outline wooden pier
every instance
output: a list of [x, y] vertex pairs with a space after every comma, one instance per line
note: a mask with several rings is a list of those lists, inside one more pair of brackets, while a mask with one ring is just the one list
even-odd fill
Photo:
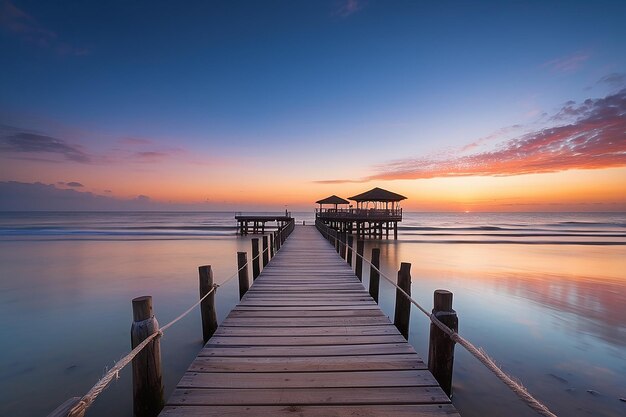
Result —
[[265, 234], [265, 224], [268, 222], [277, 222], [277, 227], [281, 227], [293, 220], [290, 213], [287, 212], [283, 215], [250, 215], [236, 214], [235, 218], [238, 224], [237, 233], [241, 235], [246, 235], [250, 233], [255, 234]]
[[239, 304], [219, 326], [181, 380], [160, 416], [313, 416], [459, 416], [449, 399], [412, 347], [383, 313], [348, 265], [314, 227], [297, 226], [284, 245], [256, 279]]

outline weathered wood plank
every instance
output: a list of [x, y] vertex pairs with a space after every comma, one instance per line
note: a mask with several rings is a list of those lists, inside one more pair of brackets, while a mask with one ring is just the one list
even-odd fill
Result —
[[386, 370], [428, 369], [426, 365], [416, 354], [396, 354], [392, 355], [363, 355], [341, 356], [307, 357], [221, 357], [217, 358], [209, 357], [198, 357], [192, 363], [188, 371], [193, 372], [300, 372]]
[[234, 417], [239, 416], [272, 417], [290, 416], [305, 417], [432, 417], [446, 416], [451, 417], [460, 417], [451, 404], [431, 405], [379, 405], [357, 406], [296, 406], [292, 405], [286, 406], [215, 406], [208, 407], [196, 406], [167, 406], [160, 415], [168, 417]]
[[397, 329], [392, 324], [387, 325], [365, 326], [347, 326], [325, 327], [303, 327], [297, 328], [287, 327], [219, 327], [214, 336], [312, 336], [343, 336], [376, 335], [398, 335]]
[[401, 335], [374, 335], [360, 336], [352, 335], [350, 336], [257, 336], [253, 337], [249, 336], [227, 336], [213, 337], [210, 342], [211, 346], [217, 345], [238, 346], [309, 346], [342, 345], [374, 344], [401, 343], [404, 341]]
[[262, 389], [237, 389], [236, 391], [227, 389], [193, 389], [177, 388], [170, 397], [169, 405], [270, 405], [313, 405], [326, 404], [349, 405], [382, 404], [407, 404], [450, 403], [449, 399], [439, 387], [366, 387], [364, 388], [314, 388]]
[[227, 347], [222, 347], [218, 345], [212, 345], [210, 340], [204, 349], [201, 350], [198, 356], [241, 356], [252, 357], [256, 356], [260, 357], [283, 356], [330, 356], [377, 355], [415, 353], [414, 349], [406, 343], [350, 345], [322, 346], [298, 346], [297, 348], [280, 346], [253, 346], [243, 347], [239, 346]]
[[437, 386], [436, 379], [426, 370], [395, 370], [389, 371], [337, 372], [311, 372], [253, 373], [187, 372], [180, 381], [178, 388], [217, 388], [244, 389], [257, 388], [261, 389], [306, 388], [380, 387]]
[[273, 317], [357, 317], [380, 317], [385, 315], [378, 309], [356, 310], [286, 310], [288, 311], [270, 309], [272, 310], [259, 310], [255, 311], [245, 310], [233, 310], [229, 316], [232, 319], [236, 318]]
[[289, 318], [264, 317], [254, 318], [226, 318], [220, 326], [239, 326], [284, 327], [300, 327], [333, 326], [362, 325], [360, 326], [387, 324], [391, 322], [385, 315], [378, 317], [311, 317]]

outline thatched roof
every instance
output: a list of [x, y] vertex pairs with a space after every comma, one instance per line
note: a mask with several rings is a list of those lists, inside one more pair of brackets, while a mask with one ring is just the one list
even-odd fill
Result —
[[350, 200], [359, 201], [379, 201], [377, 202], [400, 201], [406, 199], [406, 197], [377, 187], [370, 190], [352, 197], [349, 197]]
[[349, 201], [335, 195], [326, 198], [315, 202], [318, 204], [349, 204]]

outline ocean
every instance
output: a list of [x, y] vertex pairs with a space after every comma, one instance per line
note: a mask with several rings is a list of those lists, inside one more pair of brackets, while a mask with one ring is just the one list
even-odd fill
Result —
[[[381, 251], [381, 270], [394, 278], [401, 262], [411, 262], [412, 294], [417, 301], [430, 309], [434, 289], [452, 290], [461, 334], [485, 351], [557, 414], [565, 416], [624, 416], [626, 407], [626, 353], [626, 213], [405, 213], [398, 240], [367, 240], [365, 253], [378, 246]], [[152, 294], [157, 318], [163, 325], [198, 300], [197, 266], [211, 264], [217, 284], [236, 272], [236, 251], [250, 251], [250, 236], [237, 236], [233, 212], [37, 212], [19, 213], [3, 212], [0, 217], [0, 416], [42, 416], [67, 399], [84, 394], [112, 364], [130, 349], [129, 331], [132, 319], [131, 298]], [[492, 415], [535, 416], [506, 387], [465, 351], [457, 345], [453, 383], [453, 402], [464, 417]], [[203, 344], [199, 312], [194, 312], [164, 334], [162, 348], [166, 396], [170, 393]], [[132, 416], [131, 374], [126, 368], [89, 410], [88, 416]], [[410, 341], [424, 359], [427, 355], [429, 321], [415, 309], [411, 312]], [[220, 287], [217, 294], [218, 321], [223, 319], [239, 299], [235, 279]], [[382, 280], [380, 306], [386, 314], [393, 318], [395, 289]], [[299, 224], [313, 225], [314, 213], [293, 213]]]

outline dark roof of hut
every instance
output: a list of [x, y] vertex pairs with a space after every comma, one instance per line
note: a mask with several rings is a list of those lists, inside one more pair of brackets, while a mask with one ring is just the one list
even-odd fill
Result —
[[317, 204], [349, 204], [349, 201], [335, 195], [331, 196], [321, 200], [316, 201]]
[[349, 197], [350, 200], [359, 201], [400, 201], [406, 199], [407, 197], [377, 187], [370, 190], [352, 197]]

